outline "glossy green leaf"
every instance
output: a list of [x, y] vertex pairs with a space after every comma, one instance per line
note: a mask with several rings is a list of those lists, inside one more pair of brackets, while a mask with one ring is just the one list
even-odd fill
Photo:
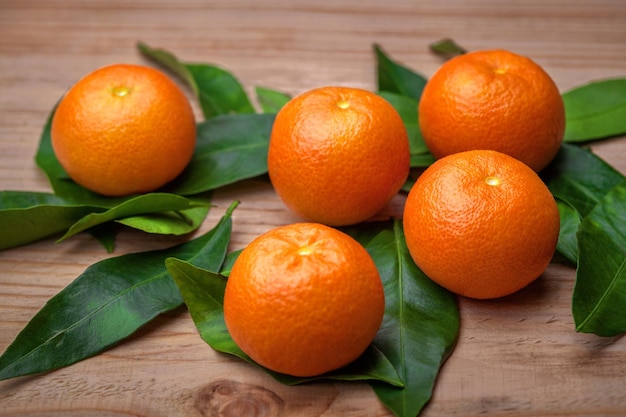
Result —
[[240, 250], [233, 251], [228, 253], [221, 270], [218, 272], [222, 275], [227, 277], [229, 276], [235, 261], [243, 249], [238, 249]]
[[81, 218], [92, 213], [105, 210], [105, 209], [88, 205], [75, 204], [55, 195], [47, 193], [20, 191], [0, 191], [0, 246], [0, 250], [30, 243], [63, 232]]
[[564, 202], [558, 199], [556, 200], [560, 218], [560, 226], [559, 237], [556, 250], [575, 265], [577, 264], [578, 250], [577, 234], [581, 219], [581, 218], [575, 208]]
[[247, 360], [250, 359], [236, 345], [229, 334], [224, 321], [223, 308], [223, 302], [226, 285], [226, 277], [214, 272], [201, 268], [183, 260], [169, 257], [166, 261], [166, 267], [180, 291], [186, 305], [202, 339], [216, 350], [222, 352], [226, 352]]
[[169, 275], [165, 266], [165, 259], [174, 257], [193, 262], [203, 268], [219, 270], [226, 256], [232, 225], [231, 221], [232, 205], [218, 224], [211, 230], [198, 238], [169, 249], [123, 255], [98, 262], [89, 267], [69, 285], [49, 300], [18, 335], [0, 358], [0, 380], [52, 370], [69, 365], [97, 354], [127, 337], [159, 314], [181, 306], [183, 301], [177, 287]]
[[366, 247], [374, 260], [381, 274], [385, 289], [386, 309], [382, 326], [373, 344], [381, 353], [392, 362], [404, 383], [404, 387], [400, 388], [372, 381], [370, 383], [381, 401], [397, 416], [410, 417], [417, 416], [430, 399], [440, 368], [453, 350], [459, 333], [460, 319], [456, 296], [436, 284], [424, 275], [414, 263], [406, 246], [401, 220], [394, 220], [393, 222], [378, 224], [364, 224], [345, 230]]
[[210, 207], [208, 205], [175, 211], [169, 211], [145, 214], [123, 218], [115, 221], [126, 226], [134, 228], [148, 233], [159, 234], [166, 234], [178, 236], [190, 233], [198, 229], [201, 225], [208, 214]]
[[572, 310], [577, 331], [596, 334], [600, 336], [615, 336], [626, 332], [626, 179], [610, 191], [582, 221], [578, 232], [579, 252], [579, 261], [572, 303]]
[[411, 166], [415, 168], [425, 168], [433, 164], [436, 160], [434, 156], [430, 152], [428, 153], [411, 155]]
[[380, 46], [375, 44], [374, 49], [376, 55], [377, 65], [377, 87], [378, 91], [385, 91], [398, 94], [412, 98], [419, 101], [424, 87], [427, 81], [426, 78], [403, 65], [393, 60], [384, 52]]
[[[159, 193], [149, 193], [136, 196], [125, 201], [118, 205], [103, 212], [91, 213], [82, 218], [70, 227], [60, 241], [64, 240], [83, 231], [106, 222], [142, 214], [152, 214], [162, 212], [160, 220], [170, 214], [168, 223], [164, 221], [159, 222], [160, 229], [174, 221], [178, 217], [180, 221], [173, 226], [178, 227], [193, 224], [187, 219], [182, 216], [176, 216], [166, 212], [183, 210], [200, 207], [207, 207], [208, 203], [190, 199], [175, 194]], [[154, 228], [157, 225], [147, 225], [149, 218], [144, 217], [144, 226], [143, 230], [148, 231], [149, 226]], [[169, 230], [159, 230], [159, 233], [166, 234], [176, 234]], [[134, 221], [129, 221], [126, 225], [132, 225]], [[151, 231], [157, 232], [156, 228]]]
[[233, 74], [217, 66], [198, 63], [189, 63], [181, 61], [171, 53], [163, 49], [153, 48], [141, 42], [136, 45], [141, 53], [145, 56], [176, 74], [189, 84], [198, 98], [205, 119], [224, 114], [245, 113], [254, 113], [255, 111], [243, 87]]
[[564, 102], [566, 115], [566, 127], [564, 139], [567, 142], [579, 142], [605, 138], [613, 136], [626, 135], [626, 78], [619, 78], [615, 79], [608, 79], [594, 82], [578, 87], [566, 92], [562, 96]]
[[555, 197], [565, 202], [578, 211], [581, 217], [586, 216], [595, 206], [600, 199], [615, 186], [625, 179], [623, 175], [590, 151], [571, 144], [563, 144], [555, 159], [541, 174], [548, 187]]
[[268, 113], [277, 113], [291, 98], [291, 96], [287, 94], [280, 91], [263, 87], [256, 87], [255, 90], [260, 106], [261, 105], [263, 112]]
[[195, 152], [190, 163], [183, 173], [165, 190], [179, 195], [193, 195], [215, 189], [241, 180], [258, 176], [267, 173], [267, 156], [270, 134], [274, 118], [273, 114], [243, 114], [241, 115], [226, 115], [214, 117], [198, 125], [198, 134]]
[[223, 307], [223, 300], [226, 283], [226, 277], [177, 259], [168, 259], [166, 263], [167, 267], [179, 288], [202, 339], [214, 349], [220, 352], [231, 354], [259, 367], [282, 383], [292, 385], [320, 379], [353, 380], [369, 380], [374, 379], [397, 386], [403, 385], [391, 363], [373, 346], [370, 346], [363, 355], [351, 364], [339, 370], [316, 377], [299, 378], [274, 372], [257, 364], [237, 346], [230, 336], [224, 322]]
[[467, 53], [467, 50], [459, 45], [452, 39], [448, 38], [444, 38], [429, 45], [431, 51], [447, 58]]
[[391, 93], [386, 91], [381, 91], [378, 94], [390, 103], [398, 112], [406, 127], [409, 140], [411, 159], [411, 167], [424, 167], [430, 165], [434, 159], [430, 153], [424, 141], [419, 127], [417, 107], [418, 103], [415, 99], [395, 93]]

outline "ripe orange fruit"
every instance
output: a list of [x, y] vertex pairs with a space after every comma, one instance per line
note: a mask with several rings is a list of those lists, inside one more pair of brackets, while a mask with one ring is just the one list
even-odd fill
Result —
[[292, 99], [278, 113], [274, 123], [269, 145], [268, 168], [270, 179], [276, 191], [285, 204], [295, 213], [308, 220], [334, 226], [359, 223], [373, 216], [383, 209], [406, 181], [409, 171], [410, 160], [408, 139], [405, 127], [398, 113], [386, 100], [371, 92], [361, 89], [331, 86], [311, 90]]
[[458, 153], [439, 159], [420, 176], [410, 191], [406, 201], [403, 220], [407, 245], [414, 261], [427, 276], [448, 290], [464, 296], [481, 299], [502, 297], [513, 293], [526, 286], [542, 274], [554, 254], [559, 233], [559, 215], [556, 203], [551, 193], [536, 173], [521, 161], [496, 151], [478, 150]]
[[377, 268], [367, 251], [353, 238], [331, 227], [314, 223], [296, 223], [271, 230], [252, 241], [241, 253], [234, 264], [227, 282], [224, 299], [224, 319], [229, 332], [236, 344], [256, 362], [274, 371], [295, 376], [315, 376], [337, 369], [353, 361], [361, 355], [374, 338], [382, 322], [385, 302], [382, 284]]
[[474, 52], [458, 56], [444, 63], [426, 84], [421, 97], [418, 112], [420, 127], [425, 142], [432, 154], [438, 158], [458, 152], [477, 149], [488, 149], [500, 151], [521, 160], [536, 171], [543, 169], [555, 156], [563, 140], [565, 125], [565, 114], [563, 101], [556, 85], [547, 73], [537, 64], [530, 59], [504, 50], [490, 50]]
[[196, 135], [195, 119], [190, 103], [179, 86], [163, 73], [153, 68], [137, 65], [115, 64], [98, 69], [87, 75], [70, 88], [58, 104], [53, 117], [51, 128], [51, 140], [56, 157], [71, 178], [84, 187], [102, 195], [119, 196], [152, 191], [169, 182], [179, 175], [189, 162], [194, 150]]

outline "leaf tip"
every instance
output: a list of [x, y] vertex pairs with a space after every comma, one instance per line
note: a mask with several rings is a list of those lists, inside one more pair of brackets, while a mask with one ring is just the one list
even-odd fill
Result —
[[137, 41], [136, 44], [137, 49], [141, 52], [145, 54], [149, 52], [151, 49], [147, 44], [142, 41]]
[[466, 49], [462, 47], [451, 38], [444, 38], [430, 44], [429, 49], [434, 53], [444, 56], [450, 57], [464, 54], [468, 52]]

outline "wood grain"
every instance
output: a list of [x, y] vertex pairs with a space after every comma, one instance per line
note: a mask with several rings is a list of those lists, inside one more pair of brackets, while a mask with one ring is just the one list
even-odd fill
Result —
[[[505, 48], [533, 57], [551, 74], [562, 91], [599, 79], [626, 75], [626, 6], [623, 0], [538, 0], [500, 2], [496, 0], [392, 0], [300, 1], [280, 0], [182, 1], [150, 0], [121, 1], [0, 0], [0, 189], [50, 191], [46, 180], [33, 161], [41, 129], [52, 106], [73, 82], [96, 67], [116, 62], [146, 63], [134, 47], [137, 41], [171, 50], [184, 60], [215, 63], [233, 71], [251, 94], [256, 85], [280, 89], [292, 94], [327, 84], [375, 88], [375, 70], [372, 43], [378, 43], [397, 60], [429, 77], [442, 62], [428, 51], [428, 43], [450, 36], [468, 49]], [[98, 356], [54, 372], [0, 382], [0, 416], [171, 417], [232, 416], [391, 416], [365, 383], [319, 383], [287, 388], [251, 366], [213, 351], [201, 341], [186, 310], [182, 308], [156, 319], [128, 340]], [[570, 308], [575, 270], [555, 261], [539, 280], [515, 295], [497, 301], [460, 300], [462, 324], [458, 347], [441, 372], [433, 399], [421, 416], [626, 416], [626, 340], [575, 333]], [[24, 325], [47, 301], [92, 263], [110, 256], [90, 237], [84, 233], [58, 245], [52, 239], [0, 252], [0, 351], [4, 351]], [[201, 231], [211, 228], [235, 198], [242, 202], [235, 212], [232, 249], [241, 248], [255, 236], [275, 226], [299, 220], [285, 209], [267, 182], [259, 178], [218, 191], [213, 208]], [[122, 230], [114, 255], [169, 246], [181, 240]], [[592, 144], [593, 150], [622, 172], [626, 172], [626, 140], [619, 138]], [[403, 201], [399, 196], [389, 210], [400, 212]]]

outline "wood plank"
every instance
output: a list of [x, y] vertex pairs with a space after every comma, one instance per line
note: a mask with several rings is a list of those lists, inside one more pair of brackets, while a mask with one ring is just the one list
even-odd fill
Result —
[[[82, 1], [0, 0], [0, 189], [49, 191], [48, 183], [33, 161], [43, 123], [53, 106], [70, 85], [89, 71], [112, 62], [146, 63], [134, 47], [137, 41], [171, 50], [183, 60], [215, 63], [233, 72], [252, 95], [255, 85], [275, 88], [293, 94], [321, 85], [336, 84], [373, 89], [376, 81], [372, 43], [378, 43], [397, 60], [429, 77], [442, 62], [428, 51], [428, 43], [450, 36], [469, 49], [506, 48], [532, 57], [552, 75], [562, 92], [596, 79], [626, 76], [626, 9], [622, 0], [531, 0], [524, 2], [502, 2], [495, 0], [380, 1], [198, 0], [107, 0]], [[160, 317], [126, 341], [96, 357], [50, 373], [0, 382], [0, 416], [168, 416], [391, 416], [365, 383], [318, 383], [288, 388], [249, 365], [211, 350], [200, 338], [184, 307]], [[493, 301], [460, 300], [462, 327], [458, 345], [441, 372], [432, 401], [422, 416], [626, 416], [626, 340], [575, 333], [570, 308], [575, 270], [563, 263], [553, 263], [539, 280], [513, 296]], [[115, 255], [170, 246], [182, 239], [150, 236], [126, 229], [120, 233], [115, 254], [107, 254], [95, 240], [84, 233], [58, 245], [51, 239], [0, 252], [0, 352], [4, 351], [17, 334], [46, 301], [94, 262]], [[299, 220], [286, 210], [266, 180], [257, 179], [221, 189], [214, 198], [215, 206], [199, 232], [210, 230], [235, 198], [242, 202], [235, 212], [232, 249], [238, 249], [265, 230]], [[622, 172], [626, 172], [626, 142], [623, 137], [591, 144], [595, 152]], [[403, 200], [398, 197], [389, 212], [400, 213]]]

